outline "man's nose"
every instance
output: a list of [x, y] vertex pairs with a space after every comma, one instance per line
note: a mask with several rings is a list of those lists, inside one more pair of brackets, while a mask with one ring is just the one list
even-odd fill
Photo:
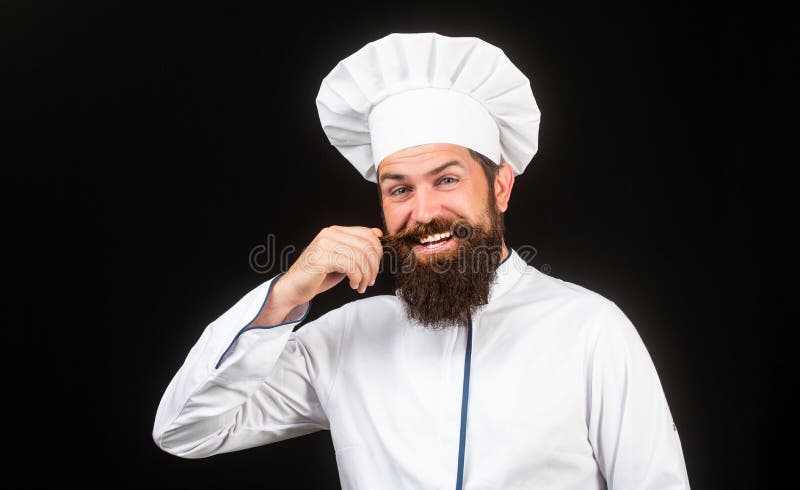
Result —
[[413, 204], [412, 216], [411, 217], [414, 222], [426, 224], [430, 222], [433, 218], [440, 215], [441, 209], [441, 205], [439, 201], [431, 191], [419, 189], [414, 197], [415, 201]]

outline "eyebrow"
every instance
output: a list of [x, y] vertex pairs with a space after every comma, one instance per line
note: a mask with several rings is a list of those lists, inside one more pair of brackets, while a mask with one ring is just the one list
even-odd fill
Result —
[[[463, 168], [464, 166], [462, 163], [456, 160], [454, 160], [443, 164], [433, 169], [426, 173], [426, 176], [431, 176], [435, 175], [452, 166], [458, 166]], [[404, 180], [408, 177], [406, 175], [393, 173], [385, 173], [380, 176], [380, 183], [387, 179], [400, 180]]]

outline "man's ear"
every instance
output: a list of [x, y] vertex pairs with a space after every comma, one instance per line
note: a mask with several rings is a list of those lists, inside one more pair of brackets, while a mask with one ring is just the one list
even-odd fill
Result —
[[497, 176], [494, 185], [494, 191], [497, 207], [499, 212], [503, 213], [507, 210], [510, 197], [515, 178], [512, 167], [507, 163], [502, 163], [499, 167]]

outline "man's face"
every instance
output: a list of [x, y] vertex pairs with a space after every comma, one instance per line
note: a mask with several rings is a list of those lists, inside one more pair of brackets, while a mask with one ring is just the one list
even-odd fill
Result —
[[[492, 197], [484, 171], [464, 147], [451, 144], [427, 144], [400, 150], [385, 158], [379, 165], [378, 182], [380, 189], [383, 215], [388, 233], [393, 234], [418, 224], [426, 224], [437, 218], [449, 220], [461, 218], [476, 225], [486, 225], [487, 215], [486, 211]], [[451, 240], [439, 247], [419, 247], [414, 250], [419, 256], [453, 249], [455, 243]], [[506, 211], [503, 203], [500, 212]]]
[[404, 297], [408, 316], [432, 327], [463, 325], [478, 306], [486, 304], [496, 268], [504, 252], [502, 214], [506, 207], [513, 177], [509, 168], [503, 168], [491, 187], [483, 169], [466, 148], [449, 144], [428, 144], [401, 150], [384, 159], [379, 166], [378, 177], [384, 222], [388, 236], [385, 244], [398, 259], [397, 285], [400, 295]]

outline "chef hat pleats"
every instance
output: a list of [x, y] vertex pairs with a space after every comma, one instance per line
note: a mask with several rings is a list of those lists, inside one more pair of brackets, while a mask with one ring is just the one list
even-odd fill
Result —
[[517, 174], [521, 174], [536, 152], [540, 114], [527, 77], [515, 66], [499, 48], [473, 37], [452, 38], [432, 33], [417, 34], [392, 34], [368, 44], [336, 65], [323, 81], [316, 101], [323, 130], [331, 143], [366, 179], [375, 182], [377, 167], [384, 158], [401, 149], [428, 143], [452, 143], [478, 151], [497, 163], [508, 162]]

